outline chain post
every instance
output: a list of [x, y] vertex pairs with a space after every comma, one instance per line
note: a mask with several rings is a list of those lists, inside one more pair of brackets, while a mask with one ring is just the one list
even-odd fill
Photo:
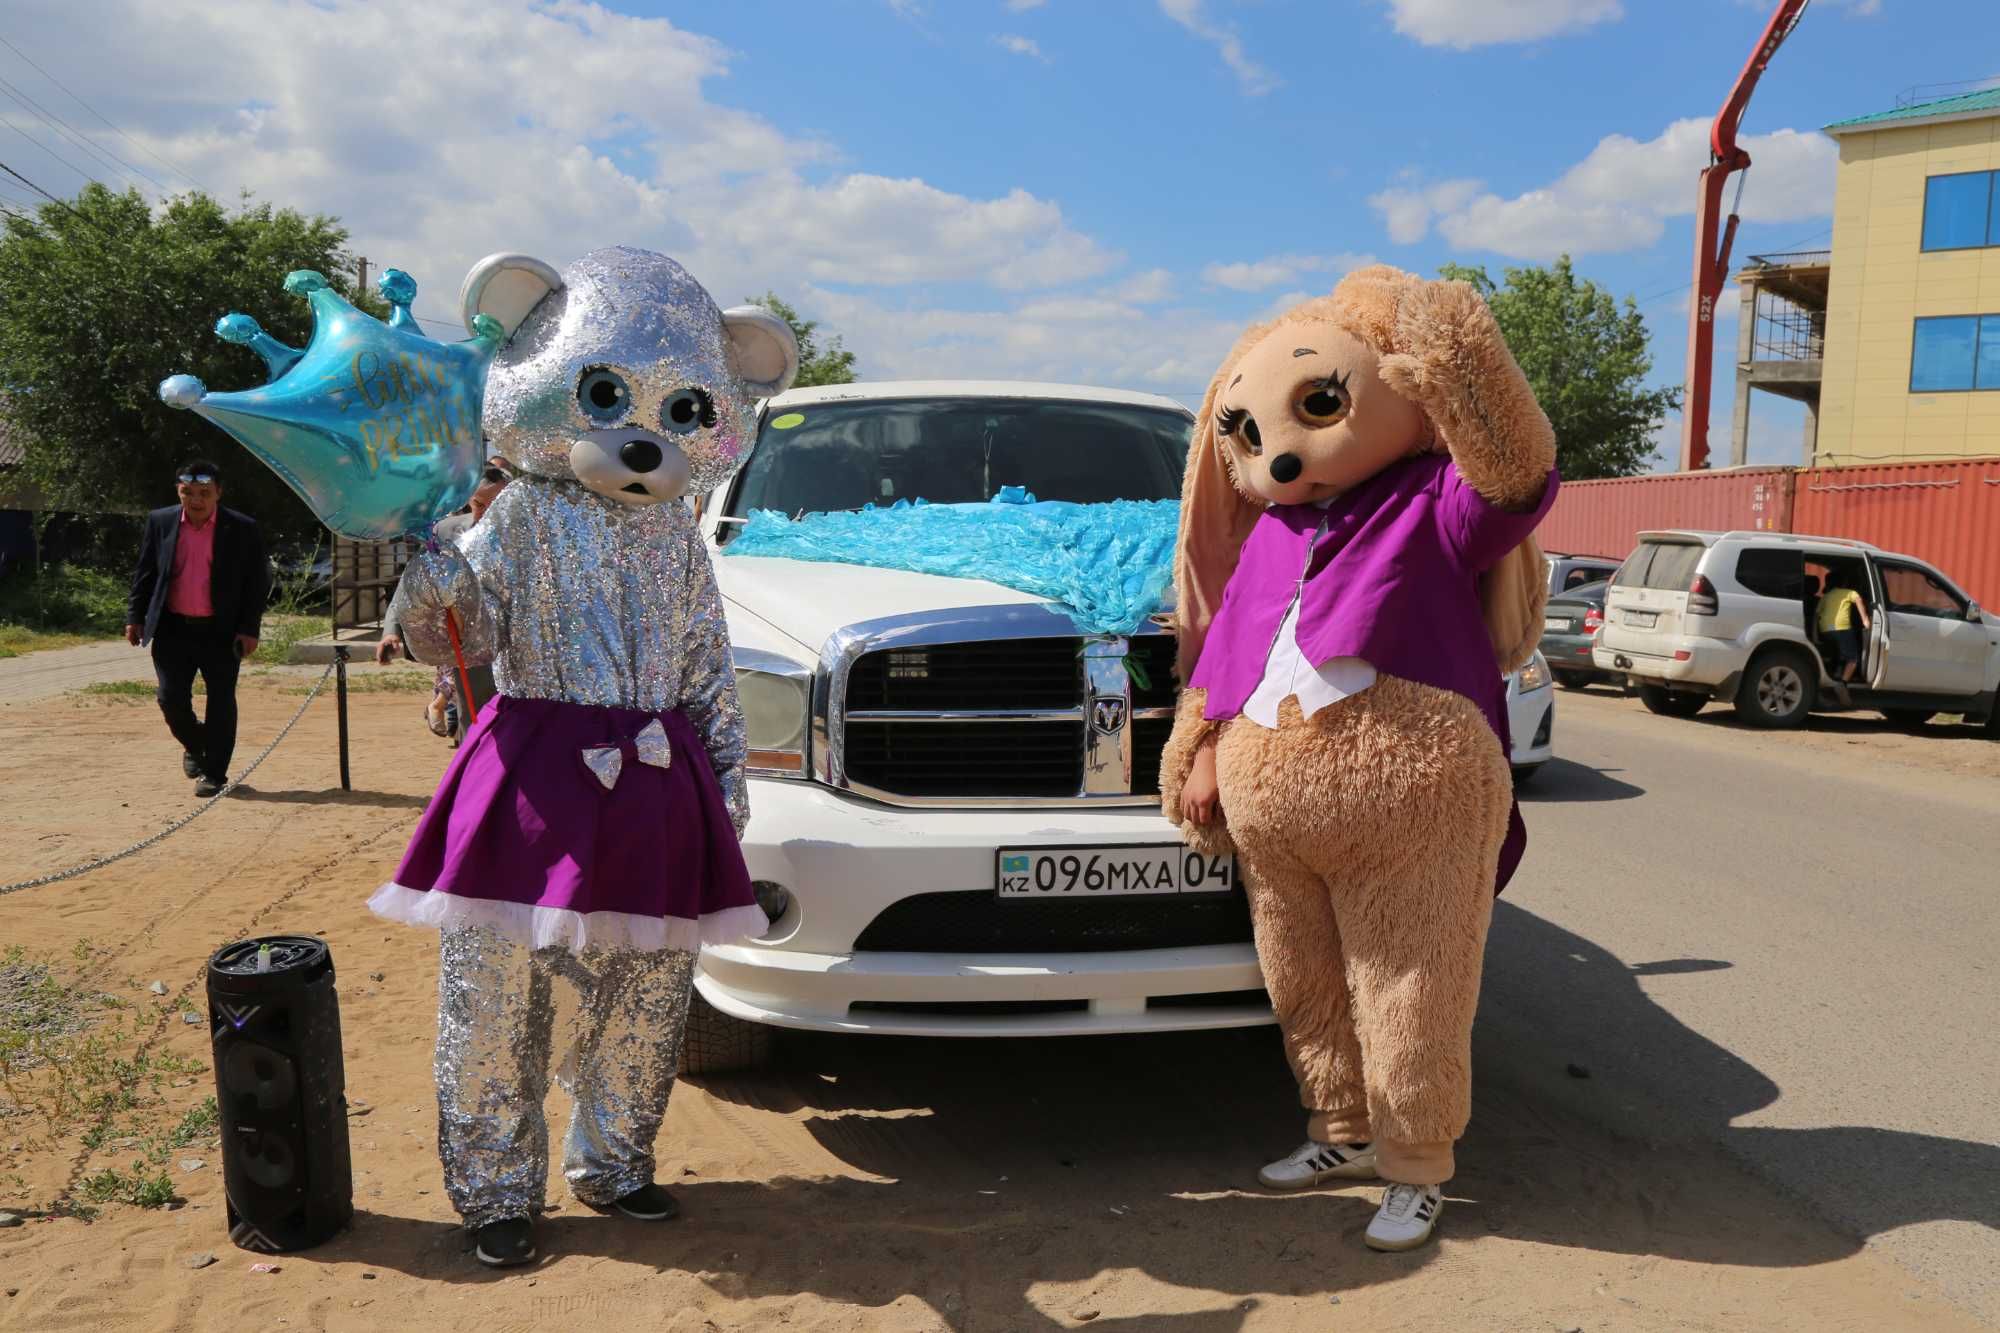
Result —
[[351, 791], [348, 709], [348, 689], [347, 666], [349, 659], [349, 648], [338, 644], [335, 648], [336, 694], [338, 734], [340, 783], [343, 791]]

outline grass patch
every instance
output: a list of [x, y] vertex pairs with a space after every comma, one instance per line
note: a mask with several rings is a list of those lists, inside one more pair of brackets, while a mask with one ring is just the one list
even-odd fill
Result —
[[[379, 673], [360, 673], [350, 670], [348, 678], [349, 695], [360, 694], [389, 693], [430, 694], [434, 688], [434, 678], [430, 673], [405, 670], [384, 671]], [[310, 683], [285, 686], [281, 693], [301, 696], [309, 693], [312, 687]], [[334, 687], [330, 682], [323, 693], [332, 694]]]
[[62, 565], [22, 571], [0, 581], [0, 658], [122, 635], [130, 581], [105, 571], [70, 565]]
[[134, 1160], [130, 1174], [109, 1168], [84, 1179], [79, 1191], [84, 1199], [95, 1204], [120, 1203], [149, 1208], [162, 1208], [173, 1202], [174, 1192], [170, 1177], [162, 1170], [148, 1173], [145, 1163]]
[[169, 1149], [177, 1149], [189, 1146], [200, 1140], [211, 1138], [219, 1131], [219, 1110], [216, 1098], [212, 1094], [186, 1113], [178, 1124], [165, 1136], [164, 1146]]
[[215, 1138], [219, 1111], [212, 1095], [173, 1118], [167, 1104], [169, 1087], [181, 1088], [208, 1068], [198, 1060], [153, 1049], [159, 1029], [156, 1004], [133, 1003], [102, 991], [101, 967], [87, 940], [77, 943], [69, 969], [52, 958], [31, 956], [17, 946], [0, 955], [0, 1118], [18, 1122], [7, 1129], [37, 1151], [57, 1151], [65, 1141], [78, 1142], [88, 1152], [118, 1145], [137, 1152], [127, 1169], [107, 1168], [79, 1181], [75, 1198], [57, 1200], [51, 1210], [87, 1212], [86, 1204], [120, 1203], [142, 1207], [165, 1207], [175, 1196], [165, 1167], [174, 1152]]
[[280, 665], [290, 662], [293, 647], [303, 640], [332, 633], [330, 616], [268, 614], [264, 617], [259, 648], [250, 660], [267, 665]]
[[[112, 700], [129, 703], [150, 702], [155, 698], [156, 688], [153, 683], [136, 680], [116, 680], [91, 683], [69, 692], [73, 695], [86, 698]], [[203, 684], [198, 678], [194, 684], [194, 693], [199, 696], [205, 693]]]
[[33, 652], [72, 647], [86, 643], [100, 641], [104, 636], [69, 632], [37, 630], [21, 624], [0, 622], [0, 659], [14, 657]]

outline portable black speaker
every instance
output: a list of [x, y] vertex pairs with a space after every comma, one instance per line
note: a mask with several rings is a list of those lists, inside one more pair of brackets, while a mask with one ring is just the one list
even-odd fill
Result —
[[230, 1239], [241, 1248], [266, 1254], [307, 1249], [331, 1237], [352, 1219], [352, 1189], [339, 1018], [334, 969], [327, 944], [311, 937], [277, 936], [236, 942], [217, 952], [209, 961], [207, 983]]

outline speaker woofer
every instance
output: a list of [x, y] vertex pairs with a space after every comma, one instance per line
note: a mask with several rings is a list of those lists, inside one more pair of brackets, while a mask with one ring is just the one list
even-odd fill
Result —
[[243, 1108], [266, 1112], [278, 1110], [292, 1103], [298, 1087], [295, 1068], [290, 1058], [260, 1043], [242, 1040], [231, 1043], [220, 1074], [222, 1092]]

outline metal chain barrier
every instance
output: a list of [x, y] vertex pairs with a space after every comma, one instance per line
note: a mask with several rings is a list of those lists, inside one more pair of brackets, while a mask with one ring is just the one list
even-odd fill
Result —
[[218, 793], [157, 832], [125, 849], [71, 868], [10, 884], [0, 886], [0, 895], [63, 881], [86, 874], [132, 856], [156, 844], [183, 828], [227, 797], [263, 763], [300, 720], [342, 662], [332, 662], [310, 689], [295, 714], [256, 758], [236, 777], [230, 780]]

